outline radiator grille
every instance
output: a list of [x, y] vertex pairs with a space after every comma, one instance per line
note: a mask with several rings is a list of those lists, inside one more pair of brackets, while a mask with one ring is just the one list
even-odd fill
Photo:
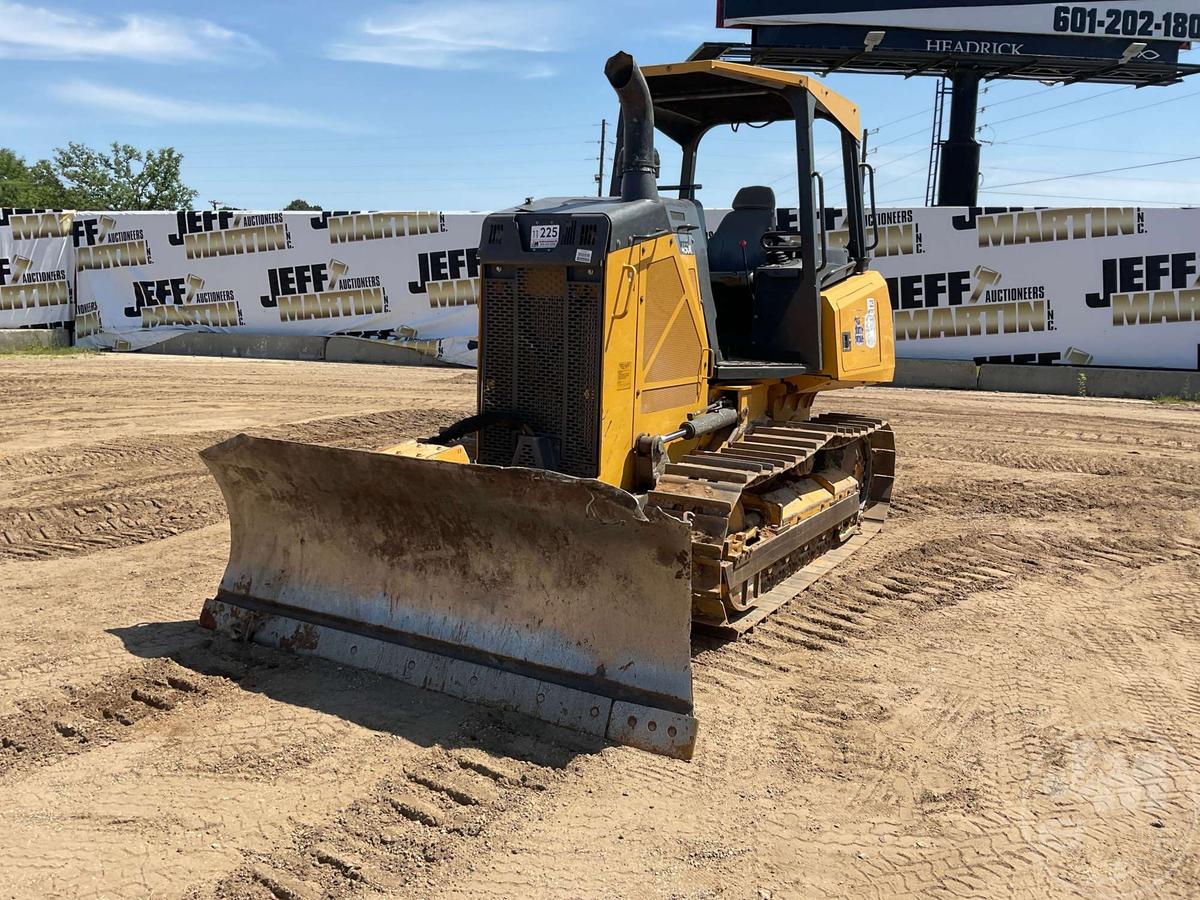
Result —
[[[599, 473], [599, 414], [601, 363], [601, 292], [599, 284], [569, 282], [565, 266], [530, 266], [516, 268], [514, 278], [484, 277], [482, 320], [481, 411], [510, 413], [528, 424], [537, 435], [551, 438], [561, 473], [579, 477], [596, 477]], [[480, 435], [479, 461], [485, 465], [512, 466], [517, 445], [517, 432], [507, 427], [488, 427]]]

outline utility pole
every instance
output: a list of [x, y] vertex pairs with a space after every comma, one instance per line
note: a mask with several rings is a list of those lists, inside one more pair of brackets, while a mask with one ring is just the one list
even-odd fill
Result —
[[605, 169], [607, 149], [607, 130], [608, 124], [606, 119], [602, 119], [601, 126], [600, 148], [599, 161], [599, 171], [595, 178], [597, 185], [597, 197], [604, 197], [605, 179]]

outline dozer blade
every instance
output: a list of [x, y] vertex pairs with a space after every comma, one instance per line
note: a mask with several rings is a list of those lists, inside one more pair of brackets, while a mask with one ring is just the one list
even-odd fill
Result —
[[201, 453], [224, 493], [231, 520], [231, 557], [217, 597], [206, 602], [200, 623], [231, 636], [376, 671], [415, 686], [509, 709], [612, 741], [679, 758], [690, 758], [695, 740], [690, 660], [690, 543], [688, 526], [653, 509], [644, 514], [631, 495], [602, 483], [533, 470], [489, 468], [240, 436]]

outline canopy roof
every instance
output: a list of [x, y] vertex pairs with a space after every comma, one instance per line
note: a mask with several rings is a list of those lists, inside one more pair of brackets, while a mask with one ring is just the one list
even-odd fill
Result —
[[796, 117], [788, 97], [800, 90], [815, 97], [818, 115], [832, 121], [855, 138], [861, 134], [859, 107], [814, 79], [795, 73], [717, 60], [698, 60], [683, 63], [644, 67], [643, 72], [653, 98], [657, 127], [678, 141], [683, 142], [696, 133], [718, 125], [791, 121]]

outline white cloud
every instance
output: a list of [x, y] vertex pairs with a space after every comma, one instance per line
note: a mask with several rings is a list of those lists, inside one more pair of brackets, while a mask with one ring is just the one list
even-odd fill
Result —
[[521, 72], [521, 57], [530, 54], [543, 54], [563, 50], [573, 22], [565, 4], [548, 0], [470, 0], [450, 5], [439, 0], [419, 0], [360, 22], [349, 36], [329, 47], [328, 55], [333, 59], [377, 63], [428, 69], [508, 69]]
[[53, 60], [110, 58], [127, 58], [145, 62], [168, 63], [215, 59], [238, 53], [263, 55], [267, 52], [253, 39], [205, 20], [194, 20], [127, 14], [115, 19], [105, 19], [74, 12], [64, 12], [0, 0], [0, 57]]
[[0, 126], [4, 127], [21, 128], [32, 127], [43, 123], [33, 116], [14, 114], [5, 112], [0, 114]]
[[145, 121], [196, 124], [243, 124], [288, 127], [320, 128], [335, 131], [360, 131], [337, 122], [273, 104], [245, 103], [219, 103], [181, 99], [79, 80], [73, 80], [52, 88], [52, 93], [60, 100], [72, 105], [118, 114], [126, 121]]
[[658, 29], [654, 32], [656, 36], [670, 40], [676, 40], [687, 43], [699, 43], [707, 41], [729, 40], [729, 33], [716, 28], [714, 24], [681, 22], [674, 25]]
[[528, 80], [539, 80], [551, 78], [558, 74], [558, 70], [551, 66], [542, 64], [522, 68], [522, 77]]

